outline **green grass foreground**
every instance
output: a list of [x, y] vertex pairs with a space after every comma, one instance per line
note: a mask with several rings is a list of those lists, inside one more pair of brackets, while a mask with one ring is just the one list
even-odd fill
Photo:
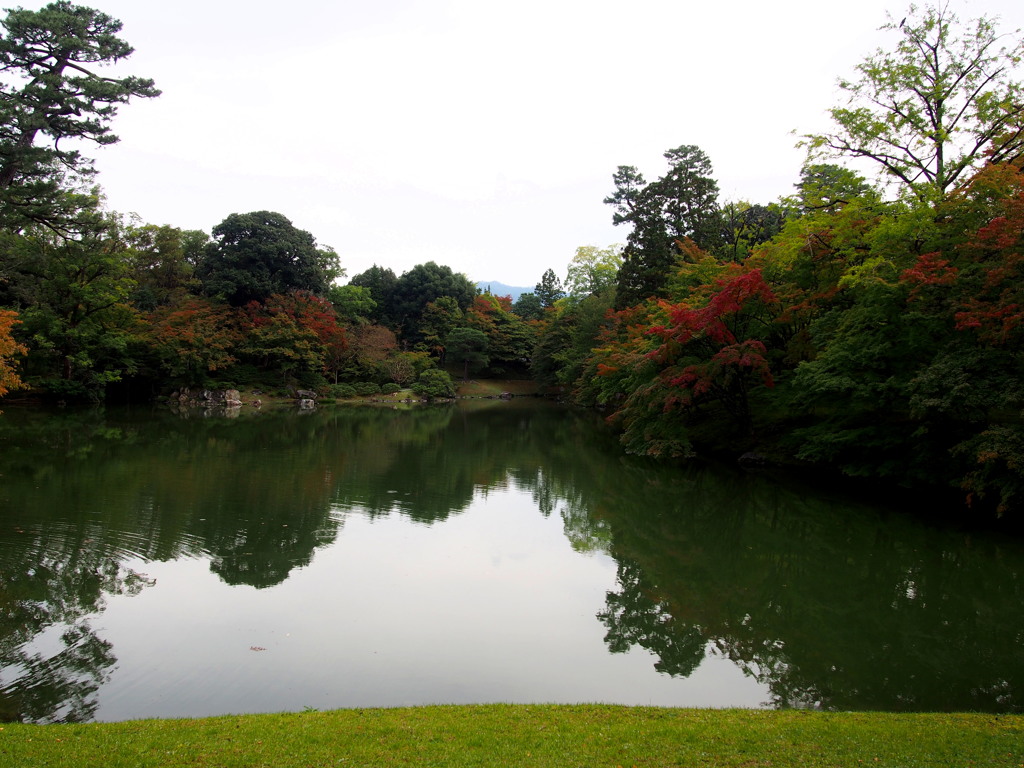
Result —
[[0, 766], [99, 766], [140, 768], [147, 766], [263, 766], [276, 768], [336, 766], [646, 766], [813, 767], [818, 766], [963, 767], [1024, 766], [1024, 715], [834, 713], [798, 711], [708, 710], [610, 706], [483, 705], [351, 710], [75, 725], [0, 725]]

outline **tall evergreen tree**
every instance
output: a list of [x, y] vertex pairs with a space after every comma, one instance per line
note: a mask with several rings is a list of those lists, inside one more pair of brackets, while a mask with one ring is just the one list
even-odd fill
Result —
[[630, 223], [633, 228], [628, 237], [619, 274], [616, 307], [621, 308], [633, 305], [649, 297], [661, 294], [680, 252], [678, 243], [685, 239], [693, 240], [700, 248], [711, 249], [718, 244], [721, 234], [717, 200], [719, 187], [713, 177], [710, 158], [696, 145], [684, 145], [663, 153], [670, 166], [666, 174], [654, 182], [645, 183], [642, 175], [630, 166], [620, 166], [613, 178], [617, 190], [603, 202], [615, 206], [614, 224]]
[[134, 48], [117, 36], [122, 23], [101, 12], [60, 0], [35, 11], [13, 8], [1, 23], [6, 33], [0, 39], [0, 125], [0, 224], [19, 230], [34, 221], [65, 232], [74, 230], [74, 217], [80, 204], [70, 192], [79, 191], [94, 172], [93, 163], [74, 148], [80, 140], [104, 146], [118, 141], [108, 126], [119, 106], [134, 97], [147, 98], [160, 95], [152, 80], [131, 76], [117, 78], [98, 75], [96, 67], [117, 62], [130, 56]]
[[548, 268], [542, 276], [541, 281], [536, 284], [534, 293], [540, 301], [542, 307], [546, 309], [554, 305], [556, 301], [565, 295], [559, 279], [556, 275], [553, 270]]

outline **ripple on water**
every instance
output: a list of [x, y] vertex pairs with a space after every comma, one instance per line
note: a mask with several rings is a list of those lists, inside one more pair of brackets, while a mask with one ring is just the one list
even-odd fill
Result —
[[44, 523], [13, 525], [0, 533], [0, 559], [6, 563], [16, 562], [28, 557], [38, 561], [73, 564], [81, 558], [120, 561], [135, 559], [147, 561], [206, 555], [202, 537], [186, 532], [178, 532], [172, 542], [163, 542], [144, 527], [130, 530], [95, 521], [69, 520], [51, 520]]

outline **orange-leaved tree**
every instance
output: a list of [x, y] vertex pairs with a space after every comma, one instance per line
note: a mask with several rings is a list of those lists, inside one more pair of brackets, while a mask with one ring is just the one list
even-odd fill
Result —
[[14, 325], [20, 323], [16, 312], [0, 309], [0, 397], [12, 390], [21, 388], [25, 386], [16, 373], [13, 359], [15, 355], [25, 355], [28, 351], [26, 347], [20, 344], [13, 338], [12, 331]]
[[148, 342], [156, 354], [164, 371], [188, 386], [205, 384], [210, 374], [226, 368], [237, 361], [233, 353], [241, 341], [236, 311], [226, 305], [214, 303], [202, 297], [191, 297], [175, 305], [162, 307], [149, 315]]

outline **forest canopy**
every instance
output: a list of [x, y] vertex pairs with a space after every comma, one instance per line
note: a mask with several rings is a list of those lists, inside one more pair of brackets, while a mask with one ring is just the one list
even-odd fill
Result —
[[165, 394], [182, 387], [315, 390], [327, 399], [414, 388], [427, 397], [450, 397], [455, 377], [533, 377], [546, 392], [605, 411], [629, 452], [677, 460], [710, 452], [787, 465], [820, 468], [909, 487], [944, 487], [972, 509], [1009, 515], [1024, 504], [1024, 235], [1024, 92], [1016, 77], [1024, 46], [1020, 33], [1002, 34], [988, 18], [960, 21], [948, 5], [915, 6], [901, 22], [885, 24], [894, 44], [870, 55], [838, 85], [845, 101], [831, 109], [832, 130], [802, 137], [807, 156], [791, 195], [772, 201], [722, 200], [711, 156], [693, 143], [670, 148], [650, 181], [632, 164], [614, 169], [606, 202], [624, 244], [580, 246], [562, 274], [549, 267], [519, 300], [479, 292], [466, 276], [431, 260], [398, 275], [384, 264], [344, 278], [344, 258], [276, 211], [231, 212], [210, 233], [147, 223], [105, 208], [85, 146], [98, 150], [117, 141], [111, 125], [121, 105], [160, 94], [151, 79], [99, 76], [96, 67], [132, 56], [117, 19], [61, 0], [36, 11], [8, 11], [0, 48], [0, 396], [89, 401]]

